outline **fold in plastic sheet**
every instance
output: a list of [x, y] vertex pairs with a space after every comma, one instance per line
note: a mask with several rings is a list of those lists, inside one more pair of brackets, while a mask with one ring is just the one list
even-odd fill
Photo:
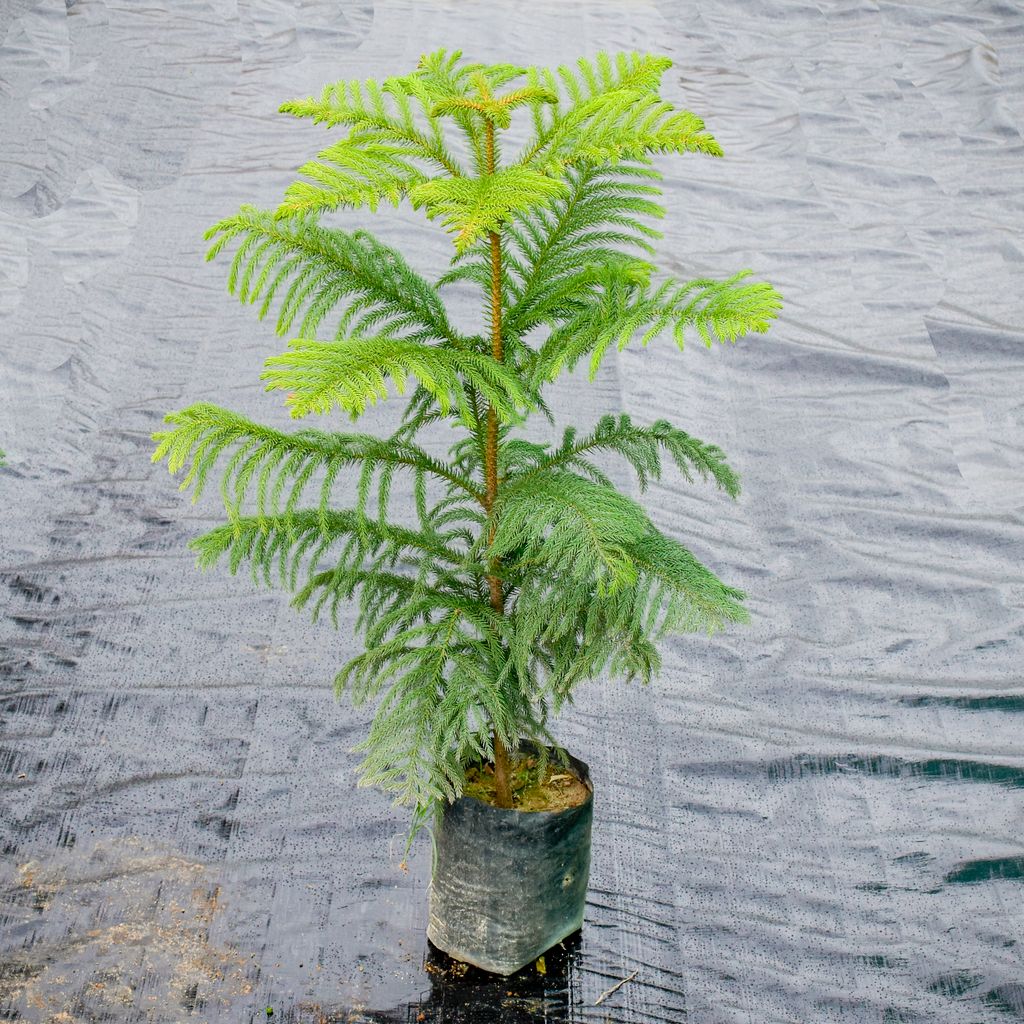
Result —
[[[22, 1021], [252, 1021], [330, 1021], [901, 1022], [907, 1024], [1024, 1019], [1024, 714], [1022, 185], [1024, 15], [1012, 3], [720, 3], [334, 3], [311, 0], [9, 0], [0, 6], [0, 406], [3, 616], [2, 1013]], [[666, 95], [703, 115], [728, 155], [663, 159], [669, 211], [660, 259], [670, 273], [724, 276], [748, 265], [785, 295], [785, 314], [770, 334], [709, 352], [694, 343], [681, 355], [667, 339], [607, 358], [594, 387], [575, 377], [554, 389], [554, 410], [585, 427], [606, 411], [669, 420], [725, 449], [745, 484], [738, 503], [669, 475], [644, 496], [659, 523], [750, 596], [751, 627], [668, 642], [661, 679], [647, 690], [599, 681], [563, 720], [562, 739], [592, 766], [596, 792], [592, 881], [583, 935], [537, 969], [503, 983], [459, 973], [425, 947], [427, 843], [402, 868], [405, 819], [379, 793], [353, 788], [354, 754], [370, 713], [334, 703], [328, 681], [353, 646], [350, 615], [337, 633], [298, 618], [282, 594], [218, 572], [196, 574], [184, 542], [217, 519], [216, 493], [193, 508], [148, 456], [164, 411], [211, 399], [276, 425], [288, 418], [257, 380], [261, 361], [282, 343], [224, 293], [225, 265], [204, 266], [202, 230], [244, 202], [273, 205], [297, 166], [330, 136], [321, 128], [275, 115], [277, 104], [339, 78], [399, 73], [442, 44], [482, 59], [553, 64], [605, 48], [669, 53]], [[452, 251], [443, 231], [408, 209], [343, 218], [399, 244], [419, 269], [437, 274]], [[482, 303], [462, 294], [454, 314], [467, 327], [482, 320]], [[399, 406], [388, 402], [368, 420], [368, 430], [395, 424]]]

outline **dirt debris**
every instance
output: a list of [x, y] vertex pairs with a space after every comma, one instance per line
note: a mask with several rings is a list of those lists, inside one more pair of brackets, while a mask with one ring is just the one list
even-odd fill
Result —
[[0, 890], [0, 898], [10, 923], [37, 924], [36, 933], [63, 937], [49, 942], [33, 942], [28, 949], [8, 948], [0, 957], [0, 1003], [20, 1020], [34, 1024], [95, 1024], [129, 1019], [155, 1022], [194, 1021], [203, 1008], [226, 1008], [253, 990], [254, 968], [250, 958], [211, 942], [209, 928], [222, 908], [222, 891], [202, 864], [133, 838], [98, 844], [88, 851], [68, 850], [46, 862], [35, 859], [21, 864]]

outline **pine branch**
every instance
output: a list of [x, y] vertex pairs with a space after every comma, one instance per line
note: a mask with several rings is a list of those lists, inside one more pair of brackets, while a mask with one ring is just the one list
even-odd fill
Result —
[[404, 147], [369, 142], [342, 140], [319, 152], [318, 159], [300, 166], [299, 171], [313, 181], [299, 180], [288, 186], [285, 195], [275, 214], [279, 218], [305, 214], [317, 214], [345, 207], [367, 206], [373, 212], [383, 202], [397, 207], [415, 186], [428, 179], [428, 175], [413, 163]]
[[395, 794], [397, 803], [421, 808], [456, 799], [461, 793], [465, 762], [486, 755], [486, 737], [479, 723], [495, 715], [500, 721], [506, 713], [495, 691], [493, 673], [480, 661], [478, 647], [459, 630], [459, 613], [453, 612], [436, 627], [422, 627], [427, 643], [405, 646], [401, 642], [368, 651], [358, 669], [374, 679], [377, 687], [391, 683], [382, 695], [367, 738], [354, 749], [366, 754], [360, 770], [360, 785], [375, 785]]
[[[718, 629], [727, 622], [745, 619], [742, 593], [726, 586], [684, 547], [656, 530], [640, 506], [614, 489], [562, 470], [550, 470], [507, 486], [494, 513], [495, 533], [488, 552], [503, 559], [509, 584], [518, 590], [517, 614], [533, 604], [537, 610], [533, 628], [526, 630], [538, 644], [565, 628], [571, 631], [578, 616], [596, 608], [606, 617], [610, 607], [629, 612], [619, 623], [620, 630], [630, 623], [650, 635], [660, 614], [662, 630]], [[521, 615], [515, 629], [526, 628]]]
[[457, 252], [463, 252], [477, 239], [489, 232], [497, 230], [512, 213], [527, 210], [562, 194], [567, 190], [564, 183], [534, 171], [521, 168], [511, 168], [474, 179], [435, 178], [417, 185], [409, 194], [414, 208], [424, 206], [430, 219], [440, 218], [447, 230], [456, 234], [455, 244]]
[[[423, 57], [420, 68], [411, 75], [386, 78], [382, 84], [373, 79], [341, 81], [327, 86], [319, 96], [285, 102], [280, 111], [332, 126], [349, 127], [349, 135], [322, 151], [316, 160], [303, 165], [299, 171], [312, 181], [297, 181], [290, 186], [276, 214], [283, 217], [335, 209], [341, 206], [367, 206], [374, 211], [380, 203], [399, 204], [415, 185], [429, 177], [423, 163], [456, 179], [466, 174], [448, 148], [438, 118], [452, 115], [473, 144], [479, 170], [480, 134], [473, 115], [481, 113], [481, 103], [470, 94], [482, 86], [489, 92], [524, 72], [510, 65], [459, 65], [459, 56], [440, 51]], [[555, 100], [547, 90], [527, 87], [482, 105], [505, 127], [511, 110], [524, 104]], [[409, 100], [417, 101], [420, 109], [416, 112]]]
[[572, 700], [575, 687], [606, 672], [648, 682], [661, 664], [650, 629], [660, 614], [665, 595], [648, 579], [638, 577], [637, 585], [619, 588], [612, 594], [561, 587], [557, 581], [529, 580], [519, 593], [514, 612], [514, 627], [509, 654], [523, 675], [539, 683], [544, 693], [550, 694], [556, 713], [564, 702]]
[[[442, 135], [430, 117], [430, 110], [434, 103], [431, 97], [421, 98], [410, 88], [410, 78], [392, 77], [379, 84], [374, 80], [349, 80], [326, 85], [318, 100], [312, 97], [285, 102], [279, 110], [300, 117], [311, 117], [315, 123], [325, 123], [328, 127], [347, 126], [352, 130], [348, 140], [370, 143], [389, 143], [401, 147], [407, 156], [431, 162], [454, 177], [464, 173], [446, 147]], [[427, 126], [422, 128], [408, 100], [410, 96], [421, 99], [421, 116], [426, 116]]]
[[714, 340], [734, 342], [742, 333], [765, 333], [781, 307], [781, 297], [768, 283], [739, 284], [752, 272], [745, 270], [724, 281], [701, 279], [682, 284], [672, 279], [666, 280], [654, 291], [626, 277], [614, 266], [601, 275], [600, 286], [594, 299], [581, 307], [561, 326], [555, 329], [540, 348], [535, 372], [538, 380], [553, 380], [565, 368], [572, 368], [585, 355], [590, 355], [590, 373], [593, 378], [607, 349], [614, 343], [621, 350], [643, 329], [642, 344], [646, 343], [670, 326], [677, 344], [683, 349], [685, 328], [693, 328], [709, 348]]
[[667, 605], [664, 618], [659, 627], [659, 636], [669, 632], [689, 632], [703, 630], [710, 634], [730, 623], [749, 622], [749, 615], [741, 603], [746, 596], [742, 591], [728, 586], [698, 561], [686, 547], [656, 530], [645, 534], [639, 543], [631, 545], [629, 555], [641, 571], [659, 582], [671, 596]]
[[306, 216], [284, 221], [251, 206], [243, 206], [235, 216], [222, 220], [207, 231], [205, 238], [215, 240], [206, 257], [210, 261], [232, 242], [238, 242], [228, 277], [228, 290], [246, 304], [260, 301], [259, 318], [265, 317], [276, 300], [280, 309], [276, 329], [281, 335], [288, 333], [301, 313], [299, 334], [310, 338], [328, 314], [347, 298], [348, 304], [335, 333], [339, 338], [346, 330], [358, 335], [372, 328], [413, 341], [444, 340], [463, 346], [466, 340], [453, 329], [435, 288], [414, 271], [398, 251], [384, 244], [365, 231], [350, 233], [322, 227]]
[[609, 593], [636, 580], [636, 570], [626, 552], [630, 543], [638, 542], [650, 525], [642, 507], [612, 488], [564, 471], [549, 471], [506, 485], [492, 514], [493, 535], [487, 554], [506, 563], [514, 579], [527, 567], [534, 572], [558, 574], [579, 584], [594, 583], [599, 593]]
[[234, 576], [243, 564], [248, 564], [253, 580], [271, 585], [276, 571], [278, 580], [285, 589], [295, 591], [304, 566], [309, 577], [320, 570], [319, 563], [339, 543], [344, 542], [338, 563], [354, 569], [373, 555], [394, 559], [409, 555], [423, 569], [439, 572], [467, 571], [467, 556], [445, 534], [413, 529], [370, 519], [354, 510], [305, 510], [266, 516], [241, 516], [190, 541], [189, 546], [198, 553], [197, 565], [203, 570], [213, 566], [226, 555], [229, 570]]
[[643, 221], [642, 217], [661, 218], [665, 209], [652, 199], [662, 191], [649, 181], [661, 179], [657, 171], [641, 166], [621, 164], [613, 168], [591, 166], [568, 171], [569, 194], [553, 203], [550, 209], [531, 210], [517, 217], [510, 230], [523, 256], [512, 265], [520, 267], [520, 283], [511, 289], [515, 301], [506, 318], [509, 329], [521, 333], [541, 324], [552, 324], [566, 317], [591, 296], [598, 279], [593, 270], [613, 264], [636, 269], [643, 281], [651, 266], [618, 247], [638, 248], [647, 253], [654, 251], [650, 241], [662, 235]]
[[337, 628], [339, 605], [359, 594], [359, 615], [356, 622], [356, 629], [374, 628], [376, 634], [382, 638], [387, 636], [379, 627], [398, 613], [406, 627], [431, 621], [432, 614], [462, 609], [472, 615], [486, 616], [490, 607], [458, 577], [449, 573], [432, 572], [433, 582], [389, 571], [381, 566], [389, 559], [376, 559], [370, 568], [356, 568], [343, 564], [311, 575], [305, 585], [295, 594], [292, 603], [298, 609], [309, 608], [316, 622], [326, 606]]
[[630, 561], [634, 577], [611, 589], [585, 577], [577, 578], [556, 572], [547, 561], [542, 572], [523, 572], [513, 612], [509, 654], [525, 677], [539, 681], [552, 696], [556, 712], [580, 683], [607, 671], [647, 681], [658, 668], [659, 660], [654, 641], [668, 632], [716, 631], [729, 623], [746, 621], [748, 615], [742, 606], [743, 593], [725, 585], [680, 544], [662, 534], [649, 524], [637, 535], [623, 540], [622, 555]]
[[472, 417], [465, 390], [467, 385], [486, 397], [504, 421], [515, 420], [531, 403], [524, 386], [513, 370], [480, 353], [416, 344], [389, 338], [360, 338], [338, 343], [326, 343], [302, 339], [292, 340], [286, 353], [268, 359], [263, 377], [267, 382], [267, 390], [282, 389], [289, 392], [287, 403], [296, 417], [329, 412], [335, 405], [357, 417], [371, 404], [387, 397], [389, 379], [398, 394], [403, 394], [408, 376], [416, 376], [422, 388], [431, 394], [444, 417], [456, 410], [465, 423]]
[[[262, 516], [294, 511], [317, 470], [323, 471], [319, 507], [322, 513], [328, 511], [332, 488], [341, 469], [359, 465], [366, 485], [374, 474], [388, 467], [410, 469], [418, 478], [429, 475], [481, 501], [481, 494], [473, 480], [409, 442], [382, 439], [366, 434], [325, 433], [308, 429], [291, 435], [253, 422], [238, 414], [203, 402], [164, 417], [174, 428], [152, 435], [158, 446], [151, 459], [155, 462], [165, 458], [172, 475], [187, 467], [180, 489], [193, 488], [193, 502], [198, 500], [219, 458], [233, 452], [220, 481], [226, 509], [232, 517], [240, 515], [244, 499], [255, 489], [257, 515]], [[366, 503], [361, 501], [356, 511], [364, 513]]]
[[532, 464], [524, 459], [521, 471], [510, 476], [509, 482], [514, 486], [544, 472], [559, 469], [572, 469], [585, 472], [602, 483], [603, 477], [585, 456], [600, 451], [614, 452], [625, 458], [636, 472], [641, 490], [645, 490], [651, 479], [661, 479], [661, 449], [666, 450], [687, 481], [692, 483], [694, 472], [703, 479], [711, 479], [732, 498], [738, 497], [740, 490], [739, 479], [726, 462], [724, 453], [715, 445], [702, 442], [664, 420], [659, 420], [647, 428], [633, 423], [627, 414], [608, 415], [601, 418], [591, 434], [578, 441], [575, 428], [565, 429], [561, 446], [550, 453], [545, 445], [539, 452], [534, 445]]
[[[415, 608], [395, 608], [386, 638], [379, 628], [365, 651], [342, 669], [336, 680], [337, 690], [350, 689], [355, 703], [360, 704], [384, 691], [367, 740], [355, 749], [366, 753], [361, 769], [361, 783], [380, 786], [395, 793], [397, 802], [423, 807], [439, 799], [454, 800], [461, 792], [466, 762], [488, 755], [490, 723], [496, 723], [502, 737], [514, 736], [514, 714], [499, 684], [497, 661], [502, 656], [497, 637], [504, 623], [485, 603], [452, 601], [441, 618], [425, 622]], [[428, 615], [438, 606], [432, 602], [420, 611]]]
[[669, 58], [620, 53], [614, 56], [601, 52], [593, 62], [580, 58], [576, 70], [564, 65], [557, 68], [557, 77], [546, 69], [529, 68], [528, 82], [531, 87], [544, 88], [560, 97], [556, 103], [534, 104], [535, 136], [515, 163], [557, 175], [567, 166], [646, 159], [653, 153], [698, 152], [721, 157], [723, 151], [698, 117], [688, 111], [678, 111], [657, 95], [661, 77], [671, 65]]

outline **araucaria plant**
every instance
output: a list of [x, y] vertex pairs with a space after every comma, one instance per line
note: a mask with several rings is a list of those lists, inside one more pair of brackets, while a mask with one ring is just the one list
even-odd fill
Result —
[[[635, 470], [641, 490], [670, 460], [686, 479], [705, 478], [735, 498], [739, 481], [718, 448], [663, 420], [643, 424], [613, 413], [540, 444], [518, 433], [530, 414], [551, 418], [545, 387], [582, 362], [593, 376], [610, 348], [649, 342], [670, 328], [680, 348], [688, 332], [708, 345], [767, 329], [781, 305], [776, 291], [742, 272], [723, 280], [659, 278], [649, 259], [662, 215], [655, 154], [722, 154], [701, 120], [658, 96], [668, 58], [622, 53], [551, 69], [465, 62], [457, 51], [424, 54], [414, 72], [380, 81], [342, 81], [281, 109], [343, 133], [306, 166], [274, 212], [248, 206], [211, 228], [209, 259], [234, 246], [228, 289], [262, 317], [275, 310], [279, 335], [296, 335], [264, 368], [267, 390], [284, 392], [293, 417], [344, 411], [354, 420], [392, 392], [406, 395], [399, 428], [389, 436], [311, 429], [283, 433], [206, 402], [169, 414], [156, 451], [198, 496], [218, 465], [227, 522], [191, 542], [204, 569], [225, 556], [232, 573], [247, 564], [256, 580], [281, 581], [296, 608], [337, 617], [341, 603], [356, 598], [363, 651], [341, 668], [334, 684], [357, 703], [378, 702], [362, 751], [361, 781], [392, 791], [417, 819], [462, 793], [467, 765], [492, 762], [499, 807], [511, 807], [510, 764], [523, 741], [552, 745], [551, 718], [583, 682], [605, 673], [647, 681], [660, 666], [655, 641], [670, 631], [712, 631], [745, 618], [742, 593], [722, 582], [679, 541], [657, 530], [640, 504], [616, 489], [595, 458], [620, 455]], [[450, 232], [455, 253], [436, 281], [421, 275], [399, 252], [364, 231], [338, 228], [329, 216], [348, 208], [398, 205], [407, 199]], [[447, 288], [479, 288], [484, 314], [479, 335], [455, 326], [442, 299]], [[396, 508], [391, 485], [397, 472], [411, 475], [413, 501]], [[503, 144], [503, 133], [519, 118], [516, 148]]]

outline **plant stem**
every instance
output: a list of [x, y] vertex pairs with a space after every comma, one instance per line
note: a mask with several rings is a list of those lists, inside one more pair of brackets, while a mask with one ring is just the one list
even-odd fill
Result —
[[[492, 354], [495, 360], [503, 362], [501, 290], [501, 258], [499, 237], [496, 231], [489, 231], [491, 268], [490, 309]], [[489, 403], [487, 411], [487, 433], [485, 451], [486, 508], [490, 515], [497, 496], [498, 419], [495, 409]], [[493, 749], [497, 806], [504, 808], [512, 808], [509, 754], [498, 732], [493, 729]], [[488, 577], [491, 605], [498, 615], [504, 614], [504, 594], [500, 578], [493, 572]], [[495, 171], [494, 126], [488, 122], [485, 127], [487, 173], [492, 175]], [[496, 571], [498, 563], [494, 559], [489, 567]], [[494, 527], [492, 520], [490, 539], [493, 539]]]

